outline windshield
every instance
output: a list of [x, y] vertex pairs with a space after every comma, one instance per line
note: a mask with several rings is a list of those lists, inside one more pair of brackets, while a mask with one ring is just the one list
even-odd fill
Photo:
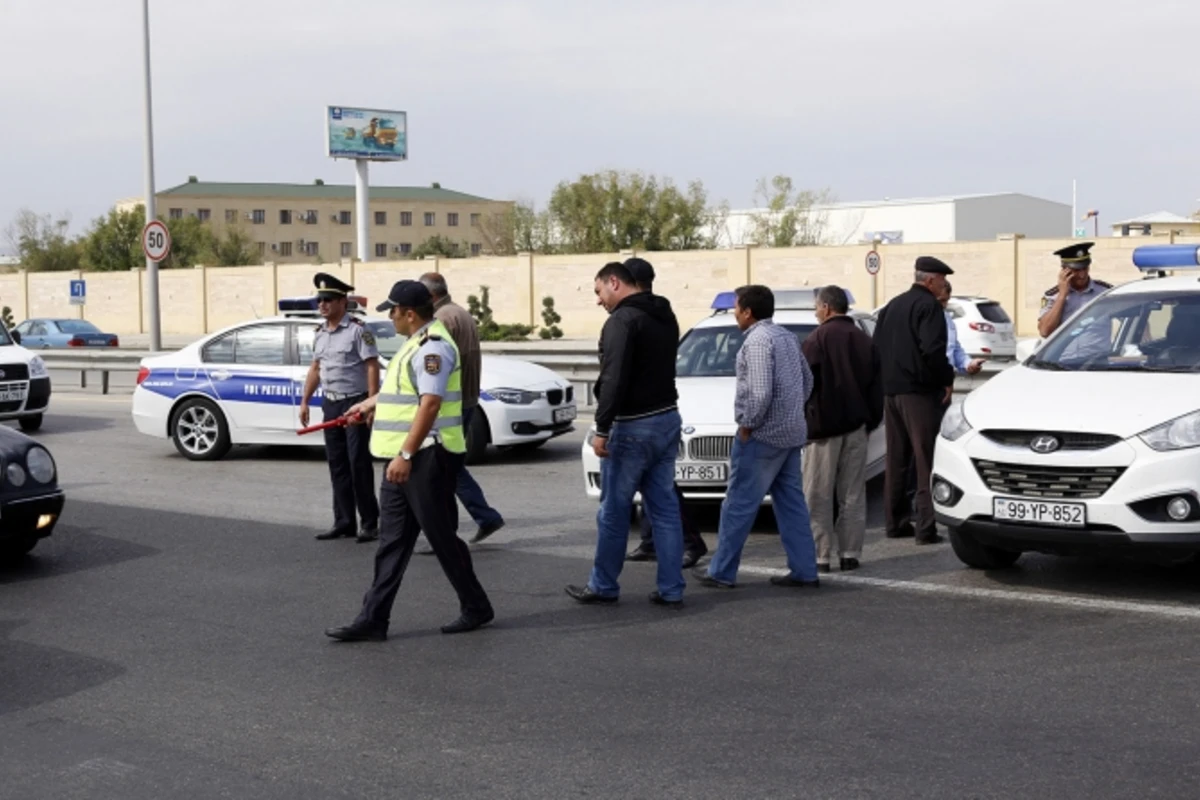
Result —
[[[735, 377], [736, 356], [744, 335], [736, 326], [729, 326], [700, 328], [691, 330], [680, 343], [677, 352], [676, 377]], [[800, 343], [817, 328], [815, 324], [789, 324], [781, 326], [796, 334]]]
[[100, 333], [99, 329], [90, 322], [79, 320], [57, 320], [56, 323], [62, 332], [67, 333]]
[[385, 321], [366, 321], [366, 325], [375, 336], [377, 349], [384, 360], [390, 360], [399, 350], [407, 339], [397, 334], [391, 320]]
[[1200, 294], [1178, 293], [1170, 295], [1121, 295], [1103, 297], [1084, 307], [1077, 315], [1062, 326], [1027, 365], [1036, 368], [1058, 370], [1107, 371], [1200, 372]]

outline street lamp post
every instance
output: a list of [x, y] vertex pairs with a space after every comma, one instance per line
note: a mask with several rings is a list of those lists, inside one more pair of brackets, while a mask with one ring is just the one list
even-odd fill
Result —
[[[145, 163], [145, 215], [147, 224], [156, 219], [155, 181], [154, 174], [150, 43], [149, 0], [142, 0], [143, 21], [144, 81]], [[150, 350], [155, 353], [161, 349], [161, 340], [158, 274], [158, 263], [147, 256], [146, 263], [146, 293], [149, 310], [150, 342]]]

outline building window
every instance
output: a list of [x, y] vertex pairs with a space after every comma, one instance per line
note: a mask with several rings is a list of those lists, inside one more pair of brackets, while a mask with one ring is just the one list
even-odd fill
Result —
[[259, 225], [260, 224], [265, 224], [266, 214], [265, 210], [260, 209], [252, 211], [252, 218], [253, 224]]
[[412, 243], [401, 243], [399, 246], [399, 252], [403, 255], [410, 255], [412, 251]]
[[257, 243], [259, 255], [261, 257], [265, 256], [266, 250], [266, 243], [261, 241]]
[[209, 209], [203, 208], [198, 210], [198, 219], [202, 222], [209, 222], [211, 218], [211, 210]]
[[413, 217], [412, 212], [400, 212], [400, 226], [412, 226], [413, 222]]
[[303, 251], [306, 256], [317, 256], [319, 253], [319, 246], [317, 242], [307, 241], [304, 245]]
[[470, 223], [471, 227], [477, 227], [480, 225], [481, 217], [480, 213], [471, 213], [470, 216]]
[[236, 224], [238, 220], [238, 211], [235, 209], [226, 209], [224, 215], [226, 224]]
[[387, 258], [387, 245], [383, 243], [377, 243], [375, 246], [375, 256], [378, 258]]
[[292, 224], [292, 212], [289, 210], [281, 210], [279, 213], [279, 221], [281, 225], [288, 225]]
[[348, 242], [342, 242], [340, 245], [340, 256], [344, 258], [351, 256], [352, 248], [352, 243]]
[[293, 250], [292, 242], [288, 241], [289, 242], [283, 242], [279, 244], [279, 254], [283, 257], [291, 257]]
[[338, 217], [339, 224], [346, 225], [350, 225], [352, 222], [352, 215], [350, 211], [340, 211]]
[[472, 243], [471, 246], [471, 255], [474, 257], [481, 255], [482, 245], [478, 243]]
[[318, 212], [315, 210], [307, 210], [304, 214], [304, 222], [307, 224], [318, 224]]
[[426, 212], [424, 215], [424, 226], [436, 226], [436, 214], [432, 212]]
[[183, 210], [180, 208], [169, 208], [169, 218], [173, 220], [183, 219]]
[[387, 224], [387, 213], [380, 211], [374, 212], [375, 224], [381, 226]]
[[447, 213], [447, 222], [448, 226], [454, 227], [458, 226], [459, 220], [459, 213]]

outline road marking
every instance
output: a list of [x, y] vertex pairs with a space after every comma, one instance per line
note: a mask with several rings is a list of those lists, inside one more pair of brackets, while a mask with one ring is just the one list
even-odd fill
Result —
[[[1200, 620], [1200, 608], [1153, 603], [1088, 598], [1048, 594], [1040, 592], [1026, 593], [1002, 590], [952, 586], [927, 582], [875, 578], [859, 575], [826, 574], [821, 576], [822, 581], [866, 586], [918, 593], [1047, 605], [1080, 610], [1133, 613], [1167, 618]], [[788, 570], [751, 566], [743, 566], [740, 572], [763, 576], [774, 576], [787, 574]]]

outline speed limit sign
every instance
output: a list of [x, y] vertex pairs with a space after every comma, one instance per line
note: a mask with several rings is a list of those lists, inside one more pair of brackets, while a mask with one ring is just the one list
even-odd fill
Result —
[[157, 220], [153, 220], [144, 227], [142, 238], [143, 251], [148, 259], [157, 263], [165, 259], [170, 251], [171, 240], [169, 232], [165, 224]]
[[881, 265], [881, 258], [878, 252], [874, 251], [870, 251], [866, 257], [866, 270], [871, 275], [875, 275], [880, 271]]

